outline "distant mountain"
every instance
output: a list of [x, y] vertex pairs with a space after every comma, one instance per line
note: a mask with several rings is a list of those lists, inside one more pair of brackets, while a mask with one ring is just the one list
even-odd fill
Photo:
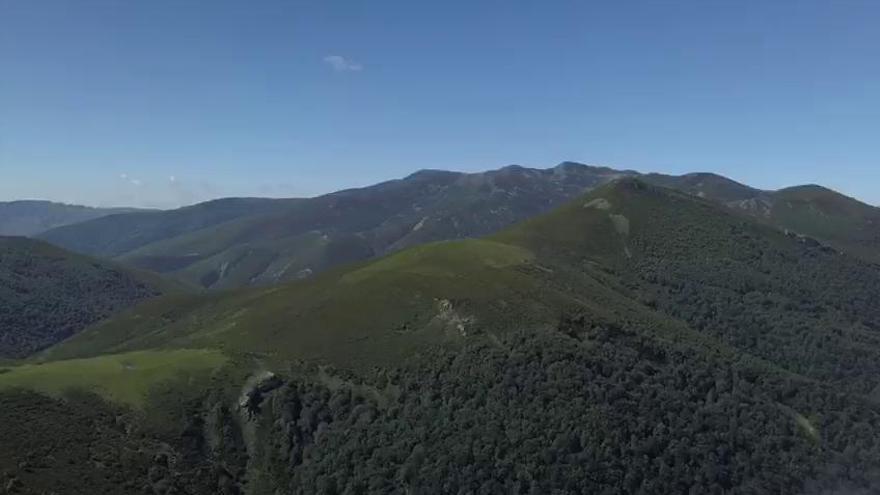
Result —
[[297, 201], [256, 198], [225, 198], [167, 211], [141, 211], [125, 214], [113, 215], [50, 230], [37, 236], [42, 239], [70, 250], [94, 256], [111, 257], [117, 256], [147, 244], [187, 233], [242, 217], [279, 209]]
[[[880, 209], [821, 186], [810, 185], [783, 189], [773, 194], [769, 208], [758, 206], [757, 210], [773, 224], [792, 231], [817, 238], [841, 250], [880, 264]], [[753, 212], [752, 203], [747, 203], [746, 208]]]
[[773, 192], [756, 189], [715, 174], [699, 173], [677, 176], [646, 174], [566, 162], [548, 170], [512, 166], [481, 173], [462, 173], [427, 169], [398, 180], [307, 199], [279, 200], [219, 200], [172, 211], [119, 215], [48, 231], [40, 237], [65, 248], [93, 255], [110, 256], [137, 267], [173, 275], [192, 284], [217, 289], [270, 284], [306, 277], [341, 264], [365, 260], [426, 242], [476, 237], [489, 234], [554, 208], [576, 196], [622, 176], [639, 176], [651, 183], [717, 201], [771, 225], [814, 238], [871, 261], [880, 262], [880, 210], [827, 190], [818, 191], [808, 187]]
[[109, 215], [137, 211], [133, 208], [96, 208], [45, 201], [29, 200], [7, 202], [0, 202], [0, 235], [13, 236], [32, 236], [54, 228], [98, 218]]
[[729, 203], [747, 200], [764, 195], [765, 191], [753, 188], [716, 174], [708, 173], [693, 173], [677, 176], [651, 173], [643, 175], [644, 180], [653, 184], [680, 190], [699, 197], [710, 199], [724, 203]]
[[[166, 487], [182, 482], [190, 493], [235, 493], [246, 488], [260, 493], [383, 492], [443, 493], [449, 487], [474, 487], [484, 493], [872, 493], [880, 488], [880, 337], [880, 267], [803, 236], [793, 235], [715, 202], [632, 178], [622, 178], [487, 238], [425, 244], [281, 286], [156, 299], [90, 328], [42, 354], [42, 381], [27, 381], [37, 370], [12, 366], [0, 378], [0, 388], [22, 383], [44, 392], [67, 369], [105, 370], [106, 364], [158, 360], [179, 366], [195, 352], [223, 351], [234, 369], [214, 380], [166, 382], [147, 390], [145, 373], [128, 379], [139, 387], [144, 418], [159, 418], [140, 431], [152, 435], [161, 426], [163, 444], [151, 447], [143, 434], [130, 435], [143, 449], [118, 447], [120, 451], [156, 453], [150, 467], [121, 465], [130, 474], [117, 481]], [[127, 369], [110, 376], [90, 371], [81, 384], [113, 401], [118, 397], [100, 387], [107, 382], [122, 390]], [[74, 475], [81, 460], [42, 459], [53, 476]], [[13, 472], [36, 490], [48, 483], [9, 462]], [[0, 458], [21, 459], [25, 440], [0, 448]], [[0, 421], [0, 428], [23, 423], [26, 410]], [[13, 395], [3, 399], [14, 405], [29, 399]]]
[[178, 285], [162, 281], [153, 274], [141, 273], [113, 264], [70, 253], [41, 241], [18, 237], [0, 237], [0, 344], [0, 358], [21, 357], [51, 345], [116, 312], [151, 297], [181, 289]]
[[[96, 255], [110, 255], [138, 267], [177, 275], [183, 279], [206, 287], [219, 288], [271, 283], [305, 277], [339, 264], [367, 259], [410, 246], [437, 240], [465, 238], [488, 234], [528, 217], [544, 212], [585, 191], [628, 172], [565, 162], [554, 168], [542, 170], [513, 166], [483, 173], [462, 173], [424, 169], [405, 178], [359, 189], [346, 190], [314, 198], [273, 203], [261, 212], [225, 222], [217, 221], [200, 230], [191, 225], [184, 229], [166, 229], [165, 217], [192, 218], [193, 210], [177, 210], [159, 215], [126, 215], [47, 232], [42, 238], [70, 249]], [[155, 228], [143, 236], [142, 219], [155, 220]], [[213, 211], [218, 205], [208, 203], [197, 206], [204, 212]]]

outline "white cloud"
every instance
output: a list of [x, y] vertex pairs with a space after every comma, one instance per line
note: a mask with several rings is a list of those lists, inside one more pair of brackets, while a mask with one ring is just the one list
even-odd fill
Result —
[[335, 72], [355, 72], [363, 70], [363, 65], [339, 55], [328, 55], [322, 60], [331, 67]]
[[119, 176], [120, 179], [125, 182], [131, 185], [140, 187], [139, 186], [143, 185], [143, 182], [139, 179], [133, 178], [126, 173], [121, 173]]
[[172, 176], [169, 176], [169, 182], [171, 182], [173, 183], [177, 181], [176, 177], [174, 175], [170, 175]]

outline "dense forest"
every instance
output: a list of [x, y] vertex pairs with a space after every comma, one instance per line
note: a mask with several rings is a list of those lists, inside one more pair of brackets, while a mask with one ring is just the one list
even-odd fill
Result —
[[[439, 347], [366, 377], [322, 368], [294, 368], [288, 378], [256, 391], [239, 411], [206, 392], [174, 406], [174, 427], [161, 434], [85, 397], [67, 399], [67, 406], [36, 396], [3, 397], [5, 403], [70, 414], [88, 405], [104, 415], [69, 416], [75, 427], [65, 429], [54, 439], [80, 435], [83, 453], [94, 465], [81, 473], [109, 493], [201, 494], [282, 493], [354, 494], [359, 493], [817, 493], [873, 493], [880, 488], [880, 411], [867, 399], [815, 381], [780, 372], [763, 362], [654, 338], [648, 329], [593, 320], [585, 315], [569, 315], [553, 330], [512, 332], [498, 339], [482, 338], [463, 348]], [[6, 474], [22, 495], [52, 479], [52, 472], [71, 474], [67, 451], [54, 451], [49, 440], [41, 447], [32, 434], [3, 437], [23, 446]], [[1, 413], [3, 428], [17, 428], [14, 410]]]
[[707, 216], [701, 208], [687, 198], [680, 198], [674, 217], [657, 209], [647, 209], [640, 232], [632, 237], [632, 249], [640, 254], [633, 264], [619, 271], [638, 299], [674, 318], [685, 321], [695, 330], [712, 336], [742, 352], [762, 358], [793, 373], [821, 381], [855, 394], [868, 395], [880, 384], [880, 305], [880, 266], [849, 257], [811, 238], [756, 227], [733, 216]]
[[151, 277], [137, 275], [118, 266], [66, 252], [39, 241], [13, 237], [0, 237], [0, 342], [0, 357], [22, 357], [62, 340], [87, 326], [137, 302], [159, 294], [162, 283], [152, 283]]
[[640, 331], [573, 317], [561, 324], [558, 333], [515, 332], [496, 344], [475, 345], [464, 351], [439, 352], [381, 378], [389, 380], [390, 400], [376, 401], [363, 386], [294, 382], [279, 390], [263, 407], [269, 465], [292, 493], [820, 493], [824, 490], [846, 490], [850, 493], [880, 489], [880, 412], [866, 400], [802, 378], [785, 376], [754, 363], [708, 354], [645, 337]]

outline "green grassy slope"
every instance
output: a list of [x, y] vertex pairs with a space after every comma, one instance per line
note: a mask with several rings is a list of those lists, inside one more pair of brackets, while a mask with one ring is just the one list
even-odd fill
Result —
[[205, 350], [173, 350], [168, 352], [146, 351], [108, 355], [87, 359], [60, 361], [43, 364], [25, 364], [5, 367], [0, 377], [0, 390], [22, 388], [38, 391], [54, 397], [61, 397], [72, 391], [92, 392], [118, 404], [139, 408], [144, 406], [148, 395], [155, 387], [163, 382], [213, 370], [223, 365], [227, 360], [220, 352]]
[[769, 213], [769, 218], [775, 225], [822, 240], [839, 249], [873, 262], [880, 263], [880, 209], [820, 186], [802, 186], [780, 190], [775, 193], [773, 206]]
[[[541, 315], [538, 288], [528, 274], [515, 269], [528, 262], [532, 254], [520, 248], [487, 241], [473, 240], [424, 245], [364, 265], [327, 273], [314, 279], [280, 287], [157, 300], [138, 307], [124, 316], [94, 327], [45, 353], [45, 359], [55, 359], [154, 347], [201, 346], [218, 348], [233, 352], [249, 352], [273, 360], [320, 359], [341, 366], [382, 363], [398, 359], [427, 342], [461, 339], [478, 319], [500, 325], [516, 316]], [[534, 303], [524, 305], [523, 300], [532, 298]]]

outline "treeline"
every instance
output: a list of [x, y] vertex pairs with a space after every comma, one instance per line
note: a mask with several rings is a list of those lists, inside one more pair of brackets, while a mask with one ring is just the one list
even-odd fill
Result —
[[36, 393], [18, 390], [2, 390], [0, 396], [0, 495], [89, 494], [116, 494], [121, 495], [141, 493], [153, 460], [153, 455], [163, 447], [154, 440], [130, 434], [127, 422], [121, 420], [123, 411], [112, 407], [97, 397], [80, 394], [59, 400]]

